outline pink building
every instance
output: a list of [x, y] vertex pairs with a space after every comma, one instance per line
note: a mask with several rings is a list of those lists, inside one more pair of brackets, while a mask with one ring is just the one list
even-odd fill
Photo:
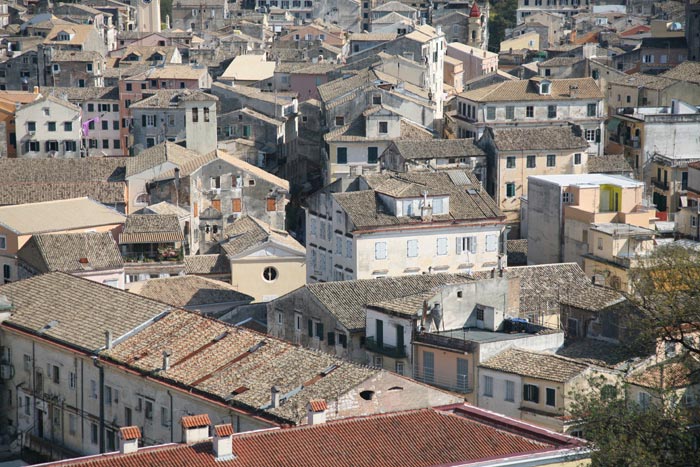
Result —
[[447, 45], [446, 56], [462, 61], [464, 74], [463, 78], [464, 82], [483, 75], [498, 71], [498, 54], [474, 47], [469, 46], [458, 42], [454, 42]]

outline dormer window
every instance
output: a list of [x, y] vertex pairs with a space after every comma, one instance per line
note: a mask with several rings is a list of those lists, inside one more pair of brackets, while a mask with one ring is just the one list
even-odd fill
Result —
[[543, 95], [549, 95], [551, 92], [551, 82], [547, 80], [544, 80], [540, 82], [540, 94]]

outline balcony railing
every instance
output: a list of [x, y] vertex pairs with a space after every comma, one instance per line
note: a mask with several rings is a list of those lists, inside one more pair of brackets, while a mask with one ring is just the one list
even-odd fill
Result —
[[475, 350], [475, 344], [472, 342], [452, 337], [431, 333], [414, 332], [413, 341], [417, 343], [423, 343], [435, 346], [463, 351], [473, 353]]
[[435, 375], [433, 371], [422, 369], [418, 367], [414, 367], [413, 372], [413, 379], [423, 383], [438, 387], [450, 391], [464, 394], [473, 392], [473, 386], [467, 375], [456, 375], [448, 377], [441, 375]]
[[626, 146], [637, 149], [640, 148], [640, 141], [637, 139], [626, 139], [624, 143], [625, 145]]
[[365, 340], [365, 348], [369, 351], [387, 356], [393, 358], [406, 358], [405, 346], [400, 348], [383, 343], [378, 343], [374, 337], [367, 337]]
[[651, 182], [655, 187], [665, 191], [669, 189], [669, 185], [668, 181], [663, 181], [655, 177], [651, 178]]

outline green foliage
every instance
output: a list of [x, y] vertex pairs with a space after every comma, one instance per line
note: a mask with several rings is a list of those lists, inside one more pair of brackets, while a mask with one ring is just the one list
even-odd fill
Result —
[[505, 36], [505, 29], [512, 28], [516, 25], [516, 20], [517, 0], [494, 0], [491, 4], [489, 23], [489, 39], [490, 49], [495, 52], [498, 52], [500, 42], [504, 40]]
[[165, 22], [166, 16], [169, 15], [170, 17], [171, 23], [172, 21], [172, 6], [173, 0], [161, 0], [160, 5], [161, 19], [164, 23]]
[[662, 404], [661, 399], [653, 401], [646, 409], [625, 397], [628, 387], [621, 383], [611, 385], [602, 379], [590, 380], [592, 390], [572, 394], [574, 401], [569, 409], [573, 418], [582, 420], [580, 425], [585, 437], [592, 445], [592, 465], [604, 467], [620, 466], [635, 467], [688, 466], [697, 465], [700, 454], [693, 433], [687, 428], [689, 420], [686, 408], [679, 404]]

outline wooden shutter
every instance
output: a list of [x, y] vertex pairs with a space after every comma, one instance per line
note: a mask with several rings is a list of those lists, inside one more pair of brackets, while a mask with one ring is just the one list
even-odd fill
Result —
[[194, 217], [198, 217], [198, 205], [195, 201], [193, 204], [193, 213]]
[[234, 198], [232, 201], [232, 211], [236, 213], [238, 213], [242, 211], [242, 200], [239, 198]]
[[221, 212], [221, 200], [217, 200], [219, 199], [215, 200], [212, 200], [212, 207], [216, 209]]
[[272, 197], [268, 197], [270, 198], [267, 198], [267, 211], [276, 211], [276, 199]]

